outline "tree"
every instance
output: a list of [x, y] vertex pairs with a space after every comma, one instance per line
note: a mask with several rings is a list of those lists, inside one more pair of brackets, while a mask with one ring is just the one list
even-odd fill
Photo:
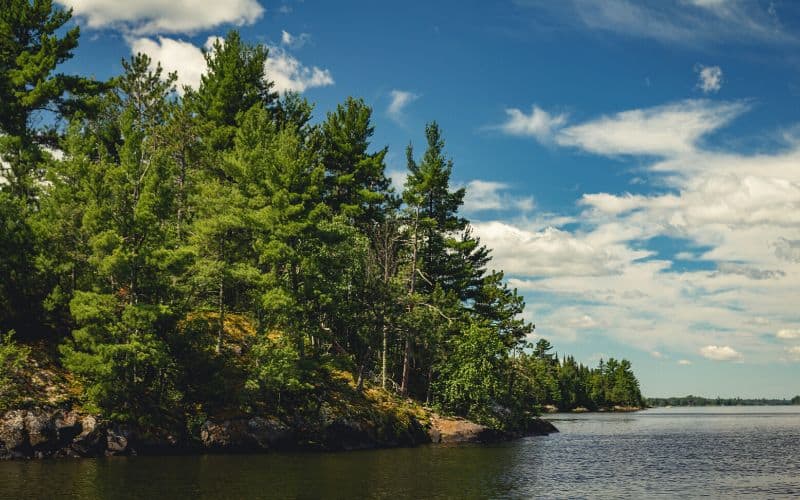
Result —
[[[88, 245], [85, 261], [87, 276], [69, 300], [70, 313], [76, 324], [70, 340], [61, 346], [64, 365], [82, 380], [88, 403], [121, 419], [150, 421], [168, 407], [173, 395], [174, 364], [167, 344], [175, 329], [182, 305], [171, 292], [175, 274], [167, 223], [172, 215], [160, 189], [169, 177], [168, 166], [158, 161], [156, 131], [165, 123], [175, 75], [164, 77], [159, 65], [152, 71], [149, 57], [139, 54], [122, 64], [126, 72], [115, 81], [115, 88], [105, 99], [106, 112], [120, 130], [119, 141], [111, 153], [85, 158], [85, 152], [98, 142], [89, 134], [84, 145], [76, 138], [65, 153], [67, 162], [73, 162], [87, 169], [80, 181], [82, 190], [95, 193], [81, 218], [81, 229], [87, 233]], [[73, 189], [65, 184], [57, 184], [54, 189]]]
[[264, 65], [268, 56], [268, 49], [262, 45], [250, 45], [242, 41], [240, 33], [235, 30], [230, 30], [224, 39], [216, 39], [211, 48], [205, 54], [207, 69], [197, 90], [187, 89], [185, 98], [190, 109], [202, 121], [208, 123], [208, 146], [211, 151], [229, 150], [232, 146], [240, 115], [254, 106], [260, 106], [267, 110], [274, 105], [277, 95], [273, 90], [274, 85], [264, 74]]
[[[29, 201], [33, 201], [37, 181], [41, 179], [42, 145], [56, 147], [57, 135], [52, 118], [68, 117], [86, 104], [85, 96], [100, 90], [101, 85], [85, 78], [54, 73], [56, 67], [70, 58], [78, 42], [79, 30], [77, 26], [65, 31], [61, 30], [71, 17], [71, 12], [53, 8], [52, 0], [5, 0], [0, 9], [0, 156], [2, 168], [0, 174], [8, 183], [5, 189]], [[35, 128], [33, 119], [39, 115], [51, 118], [42, 121], [50, 124], [42, 128]]]
[[389, 194], [389, 180], [385, 175], [384, 159], [389, 149], [384, 148], [374, 153], [368, 153], [370, 139], [374, 132], [374, 127], [371, 123], [371, 109], [361, 100], [349, 98], [333, 112], [329, 113], [321, 128], [323, 140], [322, 151], [324, 165], [326, 169], [325, 188], [325, 201], [336, 214], [341, 214], [362, 230], [367, 230], [371, 225], [381, 221], [385, 216], [386, 205], [391, 201]]

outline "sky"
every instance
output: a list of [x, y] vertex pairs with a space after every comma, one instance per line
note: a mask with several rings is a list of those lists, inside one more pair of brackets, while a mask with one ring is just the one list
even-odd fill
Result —
[[81, 45], [63, 70], [106, 78], [121, 72], [120, 59], [142, 51], [178, 75], [181, 85], [196, 86], [205, 68], [203, 50], [234, 27], [248, 40], [271, 48], [265, 71], [278, 90], [302, 92], [314, 104], [317, 121], [349, 96], [361, 97], [374, 108], [374, 148], [390, 147], [386, 165], [396, 185], [403, 186], [406, 144], [422, 155], [425, 123], [436, 119], [444, 133], [447, 154], [454, 160], [453, 185], [468, 188], [463, 210], [483, 243], [493, 249], [494, 263], [527, 300], [525, 316], [536, 324], [535, 337], [546, 337], [558, 350], [591, 365], [611, 356], [631, 359], [646, 396], [687, 395], [761, 397], [790, 397], [800, 392], [800, 3], [788, 0], [560, 0], [340, 2], [285, 0], [143, 0], [123, 3], [115, 0], [56, 0], [71, 9], [82, 28]]

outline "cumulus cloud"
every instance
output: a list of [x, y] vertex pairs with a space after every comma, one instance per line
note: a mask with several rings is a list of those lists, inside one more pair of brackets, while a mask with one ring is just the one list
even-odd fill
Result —
[[697, 87], [707, 94], [718, 92], [721, 88], [723, 80], [723, 74], [721, 68], [718, 66], [704, 66], [700, 65], [697, 69], [698, 75], [698, 82]]
[[390, 102], [387, 109], [387, 113], [391, 119], [399, 123], [403, 120], [406, 107], [420, 97], [419, 95], [412, 92], [394, 89], [390, 93]]
[[574, 146], [589, 152], [604, 155], [653, 155], [670, 157], [695, 151], [699, 140], [704, 136], [724, 125], [748, 109], [746, 103], [720, 103], [703, 100], [687, 100], [651, 108], [625, 111], [562, 129], [556, 137], [556, 143], [565, 146]]
[[533, 137], [544, 143], [550, 142], [555, 132], [565, 125], [567, 121], [567, 114], [552, 114], [534, 105], [529, 115], [520, 110], [515, 108], [506, 109], [507, 121], [498, 127], [504, 132], [510, 135], [521, 136], [528, 136]]
[[686, 359], [680, 359], [682, 360], [678, 360], [677, 365], [687, 366], [692, 364], [692, 362]]
[[800, 339], [800, 329], [781, 329], [776, 333], [776, 337], [783, 340], [789, 340]]
[[[178, 75], [179, 93], [184, 85], [194, 88], [198, 88], [202, 76], [207, 70], [206, 62], [201, 48], [191, 43], [161, 36], [156, 39], [144, 37], [128, 39], [132, 53], [142, 52], [150, 56], [154, 63], [159, 62], [167, 72], [175, 71]], [[275, 83], [275, 90], [281, 92], [290, 91], [303, 92], [310, 88], [332, 85], [334, 81], [329, 70], [306, 66], [281, 47], [269, 47], [269, 56], [264, 68], [266, 77]], [[207, 40], [204, 47], [206, 51], [213, 50], [214, 42], [222, 38], [212, 35]]]
[[534, 202], [533, 197], [529, 196], [522, 197], [514, 196], [508, 193], [510, 186], [504, 183], [480, 180], [472, 180], [466, 186], [466, 192], [462, 209], [467, 214], [490, 210], [501, 211], [530, 212], [534, 207]]
[[[785, 357], [784, 347], [763, 339], [768, 324], [792, 325], [797, 323], [795, 297], [800, 274], [800, 141], [784, 142], [790, 147], [769, 153], [748, 154], [708, 148], [702, 139], [748, 109], [746, 103], [715, 103], [705, 100], [693, 100], [613, 114], [564, 127], [554, 133], [554, 143], [566, 142], [564, 135], [579, 127], [573, 142], [587, 151], [610, 157], [622, 153], [641, 156], [639, 176], [657, 179], [659, 193], [585, 192], [576, 199], [581, 212], [577, 220], [542, 225], [537, 221], [484, 221], [474, 224], [482, 241], [495, 250], [493, 264], [506, 270], [512, 284], [532, 301], [550, 304], [536, 311], [537, 334], [572, 342], [580, 333], [573, 321], [585, 314], [602, 326], [602, 334], [648, 353], [665, 345], [684, 356], [704, 350], [711, 355], [726, 356], [726, 346], [736, 346], [740, 361], [763, 362]], [[659, 140], [657, 123], [671, 124], [677, 136]], [[634, 145], [626, 133], [645, 135], [645, 139]], [[788, 329], [777, 337], [789, 341], [795, 330]]]
[[[147, 55], [155, 62], [159, 62], [166, 72], [177, 72], [178, 77], [177, 84], [178, 91], [182, 92], [184, 85], [195, 89], [199, 86], [202, 76], [206, 70], [206, 63], [204, 55], [201, 49], [189, 42], [159, 36], [157, 39], [145, 38], [138, 38], [131, 41], [130, 45], [132, 53], [143, 53]], [[214, 37], [210, 37], [207, 42], [213, 43]]]
[[257, 0], [231, 0], [212, 2], [201, 0], [183, 0], [177, 1], [155, 0], [141, 0], [122, 2], [115, 0], [57, 0], [60, 4], [73, 9], [74, 14], [84, 19], [90, 28], [116, 27], [135, 34], [178, 33], [188, 33], [212, 28], [225, 24], [232, 24], [238, 26], [252, 24], [263, 15], [264, 9]]
[[[539, 278], [549, 276], [604, 276], [617, 274], [631, 261], [649, 256], [650, 252], [633, 250], [619, 243], [619, 239], [623, 237], [611, 230], [606, 234], [597, 233], [587, 237], [577, 236], [555, 227], [548, 227], [538, 230], [526, 230], [505, 222], [497, 221], [474, 222], [473, 227], [476, 233], [482, 240], [490, 243], [496, 261], [502, 269], [515, 276]], [[625, 228], [617, 228], [624, 233]]]
[[786, 350], [790, 357], [792, 361], [800, 361], [800, 346], [794, 346], [786, 349]]
[[716, 361], [728, 361], [741, 359], [742, 355], [738, 352], [729, 346], [706, 345], [700, 349], [700, 354], [706, 358]]
[[275, 83], [275, 90], [282, 92], [288, 91], [303, 92], [309, 88], [329, 86], [335, 84], [331, 72], [327, 69], [322, 69], [316, 66], [309, 67], [304, 65], [297, 59], [280, 47], [270, 47], [269, 54], [265, 67], [267, 77]]

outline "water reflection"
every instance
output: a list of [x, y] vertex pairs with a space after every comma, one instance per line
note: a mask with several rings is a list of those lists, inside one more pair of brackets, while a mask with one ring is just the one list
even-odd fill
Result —
[[709, 496], [791, 496], [800, 493], [800, 413], [791, 408], [729, 409], [654, 410], [635, 414], [592, 414], [551, 416], [562, 432], [548, 437], [536, 437], [491, 446], [427, 447], [347, 453], [248, 455], [221, 455], [174, 457], [141, 457], [88, 460], [56, 460], [0, 463], [0, 498], [295, 498], [473, 498]]

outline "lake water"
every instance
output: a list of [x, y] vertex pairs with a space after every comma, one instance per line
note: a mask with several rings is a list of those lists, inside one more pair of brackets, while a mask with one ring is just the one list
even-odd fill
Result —
[[548, 416], [562, 433], [488, 446], [427, 446], [416, 448], [342, 453], [314, 454], [220, 455], [181, 457], [145, 457], [14, 462], [0, 462], [0, 498], [349, 498], [408, 498], [689, 497], [800, 497], [800, 407], [658, 408], [631, 414], [558, 414]]

